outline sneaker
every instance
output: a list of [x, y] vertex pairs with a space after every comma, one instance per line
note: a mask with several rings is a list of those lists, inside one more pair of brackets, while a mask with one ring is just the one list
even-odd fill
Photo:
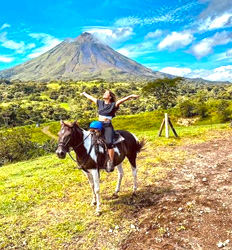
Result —
[[108, 172], [113, 172], [114, 170], [114, 166], [113, 161], [109, 160], [107, 161], [106, 172], [110, 173]]

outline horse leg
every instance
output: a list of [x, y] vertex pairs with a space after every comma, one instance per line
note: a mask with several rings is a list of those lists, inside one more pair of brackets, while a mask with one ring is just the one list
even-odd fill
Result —
[[99, 215], [100, 215], [101, 212], [100, 207], [100, 184], [99, 173], [97, 169], [90, 169], [92, 170], [88, 170], [90, 171], [93, 178], [94, 187], [94, 191], [96, 198], [97, 205], [96, 210], [96, 214]]
[[133, 178], [133, 191], [132, 196], [136, 196], [137, 186], [138, 188], [137, 179], [137, 169], [135, 165], [135, 168], [132, 164], [131, 166]]
[[137, 179], [137, 174], [136, 159], [136, 155], [130, 155], [132, 156], [128, 157], [129, 163], [130, 161], [132, 171], [133, 179], [133, 191], [132, 196], [136, 196], [137, 186], [138, 188]]
[[118, 198], [118, 194], [120, 191], [121, 182], [124, 174], [122, 166], [122, 164], [121, 162], [118, 166], [117, 164], [118, 175], [118, 179], [116, 187], [115, 192], [112, 197], [113, 198]]
[[94, 192], [94, 187], [93, 176], [91, 174], [84, 171], [83, 171], [86, 175], [89, 181], [90, 186], [93, 194], [93, 199], [91, 203], [91, 206], [93, 206], [97, 204], [96, 199], [95, 190]]

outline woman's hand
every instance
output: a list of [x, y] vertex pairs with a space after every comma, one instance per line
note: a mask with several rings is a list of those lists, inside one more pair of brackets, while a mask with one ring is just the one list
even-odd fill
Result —
[[139, 98], [139, 95], [132, 94], [131, 96], [130, 94], [130, 98], [136, 98], [134, 99]]
[[134, 98], [135, 99], [139, 97], [139, 95], [131, 94], [133, 95], [130, 95], [122, 99], [117, 101], [116, 103], [116, 107], [119, 107], [119, 105], [126, 101], [131, 99]]
[[79, 94], [82, 96], [85, 96], [86, 92], [83, 92]]

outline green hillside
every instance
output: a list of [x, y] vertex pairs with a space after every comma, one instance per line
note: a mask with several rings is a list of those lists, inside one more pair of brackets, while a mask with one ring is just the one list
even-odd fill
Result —
[[[187, 127], [178, 127], [176, 132], [180, 135], [180, 139], [171, 138], [167, 139], [163, 137], [157, 138], [157, 130], [146, 130], [145, 124], [142, 130], [133, 132], [140, 138], [145, 137], [147, 141], [146, 149], [139, 154], [138, 163], [139, 170], [138, 177], [139, 184], [138, 197], [132, 199], [130, 195], [132, 191], [132, 177], [128, 161], [124, 165], [125, 175], [122, 183], [121, 196], [116, 200], [110, 199], [116, 185], [117, 173], [107, 174], [101, 171], [101, 188], [102, 214], [99, 218], [94, 215], [95, 209], [89, 205], [92, 198], [90, 188], [86, 177], [81, 171], [75, 168], [75, 164], [68, 158], [61, 160], [53, 154], [35, 159], [4, 166], [0, 168], [0, 249], [86, 249], [120, 249], [120, 244], [140, 225], [140, 221], [144, 219], [138, 212], [147, 205], [144, 199], [151, 192], [160, 195], [170, 191], [172, 187], [160, 189], [156, 182], [165, 178], [171, 169], [173, 163], [181, 164], [186, 157], [185, 149], [179, 146], [206, 141], [210, 139], [223, 136], [223, 131], [230, 129], [228, 124]], [[175, 148], [175, 154], [172, 153]]]

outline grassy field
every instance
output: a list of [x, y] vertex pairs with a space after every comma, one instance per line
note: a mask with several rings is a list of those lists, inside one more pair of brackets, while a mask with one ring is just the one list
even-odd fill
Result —
[[[46, 141], [51, 139], [51, 138], [42, 132], [41, 127], [37, 127], [34, 125], [26, 125], [28, 126], [16, 127], [12, 129], [0, 129], [0, 132], [4, 133], [4, 131], [14, 132], [15, 131], [22, 129], [22, 128], [26, 130], [31, 136], [31, 140], [34, 142], [42, 143], [46, 142]], [[44, 126], [47, 124], [42, 125]]]
[[[132, 176], [127, 159], [124, 165], [125, 174], [122, 184], [122, 190], [120, 198], [116, 200], [110, 199], [116, 185], [117, 175], [115, 170], [111, 175], [101, 171], [101, 188], [102, 214], [99, 218], [94, 215], [95, 209], [90, 204], [92, 197], [88, 182], [84, 174], [79, 170], [75, 168], [75, 164], [68, 158], [60, 160], [54, 154], [32, 160], [4, 166], [0, 168], [0, 249], [94, 249], [117, 249], [121, 241], [127, 237], [139, 224], [138, 219], [133, 219], [133, 215], [139, 208], [136, 202], [142, 200], [143, 194], [147, 192], [147, 187], [154, 186], [154, 192], [160, 193], [169, 191], [160, 189], [156, 185], [156, 181], [165, 178], [172, 167], [173, 163], [181, 164], [186, 157], [184, 147], [176, 148], [187, 144], [203, 142], [213, 138], [223, 136], [223, 131], [230, 129], [228, 124], [220, 124], [216, 125], [206, 125], [187, 127], [176, 127], [179, 139], [172, 137], [168, 139], [163, 137], [157, 138], [158, 129], [153, 130], [149, 125], [138, 131], [132, 130], [140, 139], [145, 137], [147, 141], [146, 149], [139, 154], [138, 163], [138, 180], [139, 184], [138, 197], [131, 201], [130, 197], [132, 190]], [[172, 153], [175, 147], [175, 154]], [[122, 123], [122, 128], [126, 125]]]

